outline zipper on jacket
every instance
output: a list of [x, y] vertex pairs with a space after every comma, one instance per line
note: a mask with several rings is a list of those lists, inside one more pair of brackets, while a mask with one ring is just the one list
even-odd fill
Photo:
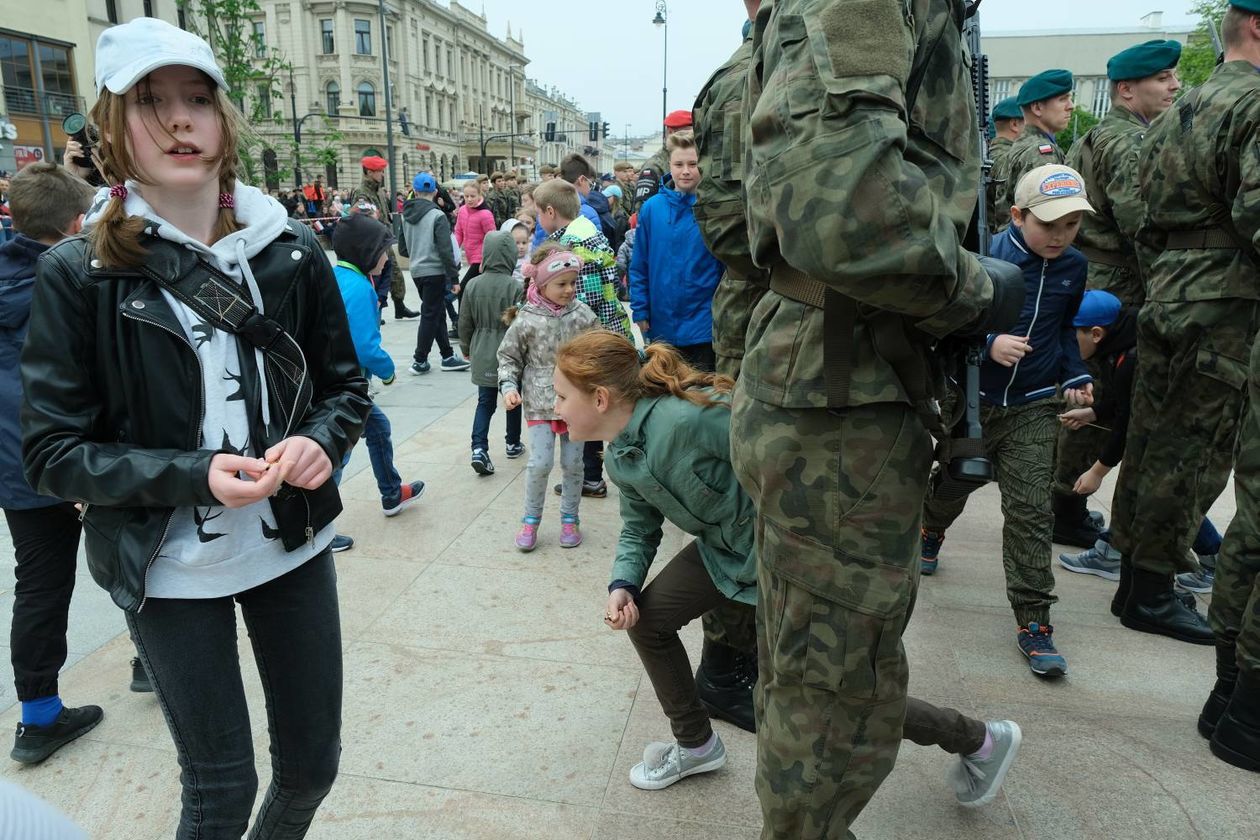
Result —
[[[1027, 330], [1029, 340], [1031, 340], [1039, 313], [1041, 297], [1049, 261], [1043, 258], [1043, 263], [1036, 300], [1034, 304], [1034, 312]], [[1003, 393], [1002, 403], [1004, 407], [1009, 405], [1009, 391], [1016, 378], [1022, 358], [1013, 365], [1011, 376]]]
[[90, 506], [90, 504], [86, 503], [82, 503], [78, 518], [80, 523], [84, 522], [87, 513]]
[[[134, 315], [130, 309], [122, 309], [122, 316], [141, 323], [153, 325], [174, 336], [192, 351], [198, 370], [198, 420], [193, 443], [189, 450], [196, 450], [200, 443], [204, 418], [204, 372], [199, 358], [194, 347], [188, 338], [154, 319]], [[161, 536], [145, 566], [142, 582], [142, 596], [137, 612], [141, 611], [147, 601], [147, 576], [161, 549], [168, 534], [175, 510], [173, 507], [167, 515]]]
[[314, 532], [310, 509], [309, 500], [306, 495], [305, 491], [298, 490], [304, 502], [307, 512], [305, 532], [306, 541], [309, 547], [313, 547], [314, 537]]

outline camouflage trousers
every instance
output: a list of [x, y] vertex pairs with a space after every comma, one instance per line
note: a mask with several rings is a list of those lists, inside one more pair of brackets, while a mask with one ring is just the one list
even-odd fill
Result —
[[1237, 511], [1225, 535], [1218, 561], [1208, 617], [1218, 645], [1236, 644], [1239, 670], [1260, 676], [1260, 341], [1256, 341], [1250, 362], [1249, 405], [1240, 434], [1240, 442], [1234, 476]]
[[764, 817], [763, 838], [851, 838], [850, 826], [894, 766], [903, 733], [908, 667], [901, 637], [911, 609], [918, 572], [920, 509], [932, 457], [931, 437], [908, 406], [897, 404], [866, 405], [835, 412], [819, 409], [789, 409], [753, 400], [737, 385], [732, 414], [732, 461], [741, 483], [758, 508], [755, 534], [759, 557], [757, 728], [758, 756], [756, 787]]
[[[1083, 473], [1092, 467], [1102, 453], [1110, 437], [1111, 431], [1092, 425], [1075, 430], [1060, 427], [1057, 436], [1053, 490], [1058, 495], [1071, 496], [1075, 494], [1075, 483]], [[1100, 376], [1100, 366], [1094, 358], [1085, 362], [1086, 368], [1094, 379], [1094, 404], [1108, 398]]]
[[1138, 316], [1138, 363], [1126, 449], [1114, 498], [1111, 543], [1139, 569], [1165, 574], [1196, 569], [1189, 550], [1201, 521], [1228, 481], [1245, 399], [1248, 359], [1257, 328], [1257, 303], [1241, 299], [1176, 303], [1147, 302]]
[[[1058, 600], [1052, 593], [1054, 581], [1051, 564], [1053, 522], [1051, 488], [1059, 405], [1058, 400], [1046, 399], [1018, 406], [998, 407], [981, 403], [981, 416], [986, 454], [993, 464], [1000, 493], [1003, 518], [1002, 554], [1008, 597], [1019, 626], [1026, 626], [1030, 622], [1049, 623], [1050, 607]], [[924, 503], [924, 528], [944, 532], [965, 509], [967, 497], [949, 501], [936, 498], [929, 493]]]
[[701, 617], [705, 640], [736, 649], [750, 656], [756, 654], [756, 607], [732, 600], [728, 601], [706, 613]]
[[391, 244], [388, 251], [389, 257], [384, 272], [390, 276], [390, 297], [396, 302], [401, 303], [405, 300], [406, 289], [402, 271], [400, 267], [400, 258]]

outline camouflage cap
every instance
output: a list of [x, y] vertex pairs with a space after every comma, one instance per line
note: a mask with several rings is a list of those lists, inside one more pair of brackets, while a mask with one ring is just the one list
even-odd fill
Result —
[[1075, 169], [1061, 165], [1047, 165], [1035, 168], [1020, 178], [1015, 191], [1015, 206], [1031, 213], [1043, 222], [1052, 222], [1073, 211], [1095, 212], [1087, 199], [1083, 178]]
[[[1151, 40], [1124, 50], [1112, 57], [1107, 64], [1107, 77], [1113, 81], [1120, 81], [1140, 79], [1148, 77], [1177, 66], [1182, 52], [1182, 44], [1174, 40]], [[1260, 7], [1260, 1], [1255, 4]]]
[[1028, 79], [1021, 87], [1017, 97], [1017, 104], [1021, 107], [1026, 106], [1072, 92], [1074, 81], [1072, 73], [1064, 69], [1051, 69], [1042, 72]]
[[1023, 115], [1015, 97], [1009, 97], [998, 102], [992, 110], [991, 117], [992, 121], [1015, 119], [1022, 119]]

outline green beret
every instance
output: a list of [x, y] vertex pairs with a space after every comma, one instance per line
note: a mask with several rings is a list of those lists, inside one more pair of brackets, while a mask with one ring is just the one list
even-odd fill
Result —
[[[1178, 63], [1182, 52], [1182, 44], [1174, 40], [1151, 40], [1124, 50], [1111, 58], [1107, 64], [1107, 76], [1112, 81], [1132, 80], [1145, 78], [1175, 67]], [[1260, 8], [1260, 0], [1256, 0], [1255, 5]]]
[[1239, 8], [1246, 12], [1260, 14], [1260, 0], [1229, 0], [1229, 5]]
[[1070, 71], [1063, 69], [1050, 69], [1042, 72], [1030, 78], [1021, 86], [1017, 98], [1017, 104], [1021, 107], [1026, 106], [1072, 92], [1073, 86], [1073, 76]]
[[1022, 111], [1017, 102], [1015, 97], [1009, 97], [998, 102], [994, 107], [991, 114], [992, 121], [1000, 120], [1023, 119]]

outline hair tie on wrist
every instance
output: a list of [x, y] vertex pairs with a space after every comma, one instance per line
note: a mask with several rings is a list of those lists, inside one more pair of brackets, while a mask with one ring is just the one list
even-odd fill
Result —
[[226, 209], [231, 209], [235, 207], [233, 194], [224, 192], [219, 194], [218, 201], [218, 207]]
[[636, 348], [636, 351], [640, 364], [646, 364], [648, 361], [648, 356], [645, 349]]
[[109, 196], [112, 198], [126, 199], [128, 195], [128, 191], [124, 184], [119, 183], [111, 186], [109, 190]]

